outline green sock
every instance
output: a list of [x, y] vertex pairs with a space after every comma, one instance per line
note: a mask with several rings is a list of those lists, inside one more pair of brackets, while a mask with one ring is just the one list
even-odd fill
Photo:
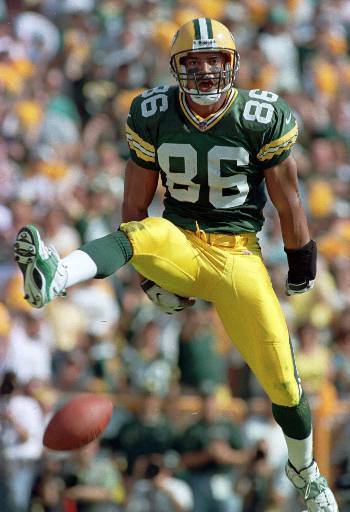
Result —
[[281, 427], [285, 435], [291, 438], [301, 440], [306, 438], [310, 435], [312, 428], [312, 419], [308, 399], [303, 391], [298, 405], [293, 407], [282, 406], [274, 404], [272, 404], [272, 409], [273, 415], [276, 421]]
[[95, 263], [97, 267], [97, 272], [95, 277], [100, 279], [110, 276], [131, 259], [133, 253], [131, 244], [124, 232], [118, 230], [101, 238], [88, 242], [79, 248], [82, 251], [88, 254]]

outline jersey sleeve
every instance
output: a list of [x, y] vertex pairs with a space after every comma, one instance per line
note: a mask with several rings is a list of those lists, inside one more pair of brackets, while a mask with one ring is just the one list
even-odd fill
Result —
[[289, 156], [292, 147], [296, 142], [298, 134], [298, 127], [297, 122], [288, 104], [283, 99], [279, 98], [274, 105], [275, 112], [270, 124], [269, 128], [265, 131], [257, 149], [258, 149], [256, 156], [257, 162], [261, 168], [265, 169], [279, 164]]
[[146, 119], [142, 117], [141, 108], [142, 96], [137, 96], [133, 101], [127, 118], [126, 127], [126, 137], [130, 152], [130, 158], [139, 166], [150, 170], [159, 171], [159, 166], [156, 157], [156, 150], [149, 127], [147, 126]]

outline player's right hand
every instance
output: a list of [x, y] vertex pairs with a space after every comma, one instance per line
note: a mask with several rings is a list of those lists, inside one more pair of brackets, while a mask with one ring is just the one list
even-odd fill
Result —
[[297, 249], [285, 249], [287, 256], [289, 269], [285, 287], [286, 295], [290, 296], [292, 295], [301, 294], [306, 292], [314, 287], [316, 275], [317, 250], [316, 241], [311, 240], [302, 247]]
[[285, 288], [285, 292], [287, 296], [295, 295], [304, 293], [313, 288], [315, 283], [315, 280], [307, 280], [303, 282], [299, 283], [291, 283], [287, 277]]
[[173, 314], [183, 310], [184, 309], [191, 306], [195, 303], [195, 300], [177, 295], [170, 292], [159, 286], [155, 283], [148, 279], [146, 279], [141, 282], [141, 286], [143, 290], [152, 302], [162, 311], [167, 314]]

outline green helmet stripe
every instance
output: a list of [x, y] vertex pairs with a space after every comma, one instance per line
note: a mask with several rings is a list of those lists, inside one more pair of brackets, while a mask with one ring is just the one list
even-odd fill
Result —
[[194, 19], [193, 21], [194, 25], [195, 39], [201, 39], [201, 37], [199, 21], [198, 19]]
[[211, 19], [207, 18], [206, 19], [207, 28], [208, 34], [208, 39], [213, 39], [213, 31]]

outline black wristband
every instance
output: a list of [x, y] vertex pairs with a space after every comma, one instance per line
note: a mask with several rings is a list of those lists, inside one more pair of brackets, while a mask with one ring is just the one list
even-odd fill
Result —
[[317, 267], [316, 263], [317, 259], [317, 248], [315, 240], [311, 240], [302, 247], [297, 249], [284, 249], [287, 255], [289, 271], [288, 274], [288, 281], [291, 283], [301, 283], [315, 279]]

